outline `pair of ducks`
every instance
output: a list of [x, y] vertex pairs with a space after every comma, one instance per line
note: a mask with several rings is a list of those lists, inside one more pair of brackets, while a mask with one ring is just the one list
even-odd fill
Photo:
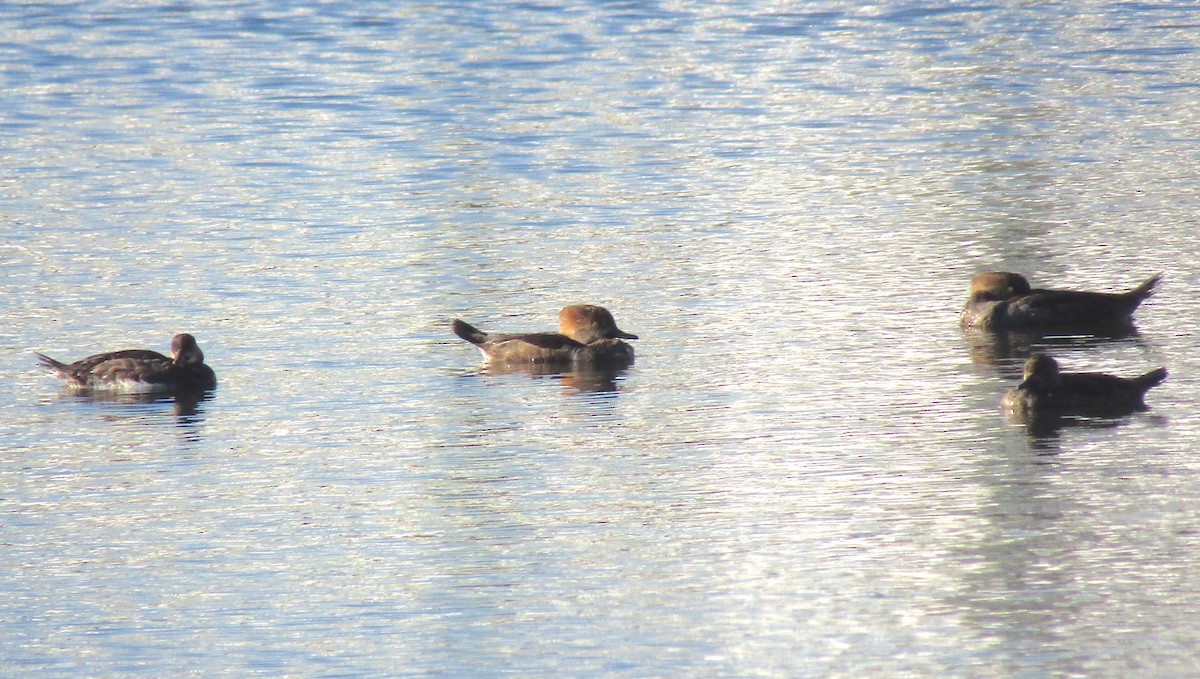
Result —
[[[628, 366], [634, 359], [634, 349], [623, 339], [638, 339], [636, 335], [619, 330], [610, 312], [603, 307], [592, 305], [572, 305], [559, 312], [559, 333], [493, 334], [485, 333], [460, 320], [453, 321], [453, 330], [457, 335], [478, 347], [488, 363], [617, 368]], [[173, 337], [171, 355], [167, 356], [148, 350], [127, 350], [98, 354], [67, 364], [40, 353], [36, 354], [41, 364], [51, 369], [74, 390], [143, 393], [213, 389], [216, 385], [215, 373], [204, 361], [204, 356], [193, 336], [184, 332]]]
[[[1141, 303], [1151, 295], [1162, 278], [1157, 274], [1126, 293], [1101, 293], [1067, 290], [1032, 289], [1024, 277], [1007, 271], [977, 274], [971, 281], [969, 297], [959, 318], [964, 329], [976, 328], [993, 331], [1055, 329], [1097, 330], [1132, 328], [1132, 315]], [[1161, 367], [1134, 378], [1123, 378], [1100, 373], [1061, 373], [1056, 359], [1043, 354], [1034, 354], [1024, 363], [1022, 383], [1005, 394], [1001, 405], [1009, 412], [1026, 416], [1043, 414], [1115, 415], [1145, 408], [1144, 398], [1147, 391], [1165, 380], [1168, 372]]]
[[[1153, 292], [1161, 277], [1156, 275], [1129, 292], [1118, 294], [1062, 290], [1033, 289], [1021, 275], [1004, 272], [977, 274], [971, 281], [970, 296], [961, 313], [962, 327], [991, 330], [1038, 329], [1067, 325], [1075, 327], [1129, 325], [1134, 311]], [[527, 364], [584, 368], [619, 368], [633, 364], [634, 348], [622, 340], [639, 338], [618, 328], [610, 311], [596, 305], [571, 305], [559, 312], [559, 333], [488, 334], [456, 318], [451, 325], [455, 334], [479, 348], [486, 363], [516, 365]], [[184, 333], [174, 336], [170, 357], [149, 350], [128, 350], [94, 355], [68, 365], [39, 353], [37, 358], [77, 391], [104, 390], [147, 392], [214, 388], [217, 380], [192, 335]], [[1165, 380], [1167, 373], [1162, 367], [1135, 378], [1123, 378], [1097, 373], [1061, 373], [1054, 358], [1037, 353], [1025, 363], [1022, 383], [1005, 395], [1003, 405], [1012, 412], [1110, 412], [1143, 408], [1145, 392]]]

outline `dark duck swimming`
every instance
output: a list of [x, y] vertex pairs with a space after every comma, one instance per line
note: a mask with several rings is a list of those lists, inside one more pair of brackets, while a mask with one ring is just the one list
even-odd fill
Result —
[[1152, 295], [1161, 278], [1161, 274], [1153, 276], [1135, 288], [1125, 293], [1105, 293], [1069, 290], [1033, 289], [1022, 275], [1008, 272], [992, 272], [975, 275], [971, 280], [969, 297], [959, 317], [964, 329], [977, 328], [989, 330], [1098, 326], [1131, 326], [1133, 313], [1143, 301]]
[[70, 364], [64, 363], [40, 353], [35, 353], [41, 364], [49, 368], [73, 390], [138, 393], [213, 389], [216, 385], [215, 373], [204, 361], [204, 356], [192, 334], [181, 333], [174, 336], [170, 357], [154, 351], [138, 349], [117, 351], [93, 355]]
[[1035, 354], [1026, 361], [1021, 384], [1007, 392], [1002, 401], [1003, 407], [1011, 413], [1031, 415], [1045, 414], [1116, 415], [1145, 409], [1145, 393], [1166, 380], [1167, 370], [1161, 367], [1137, 377], [1126, 378], [1100, 373], [1061, 373], [1056, 359], [1043, 354]]

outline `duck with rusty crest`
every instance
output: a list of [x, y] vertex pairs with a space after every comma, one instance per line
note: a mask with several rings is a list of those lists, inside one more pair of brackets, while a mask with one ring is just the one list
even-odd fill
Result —
[[1073, 327], [1131, 326], [1133, 313], [1143, 301], [1152, 295], [1161, 278], [1161, 274], [1154, 275], [1138, 286], [1124, 293], [1106, 293], [1070, 290], [1034, 289], [1022, 275], [1008, 272], [990, 272], [976, 275], [971, 280], [969, 297], [960, 315], [961, 324], [964, 329], [977, 328], [989, 330]]
[[618, 366], [632, 364], [634, 357], [633, 347], [622, 340], [639, 339], [637, 335], [619, 330], [611, 313], [603, 307], [594, 305], [572, 305], [561, 309], [559, 316], [559, 331], [555, 333], [496, 334], [484, 332], [459, 319], [453, 320], [452, 329], [456, 335], [476, 346], [482, 352], [485, 363], [578, 366]]

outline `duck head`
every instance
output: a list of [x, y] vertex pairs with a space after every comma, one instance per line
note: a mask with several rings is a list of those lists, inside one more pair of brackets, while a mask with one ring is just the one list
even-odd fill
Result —
[[1023, 381], [1017, 388], [1029, 388], [1052, 389], [1060, 385], [1061, 381], [1059, 366], [1055, 359], [1045, 354], [1034, 354], [1025, 362], [1023, 370]]
[[974, 300], [997, 301], [1004, 300], [1031, 292], [1031, 287], [1025, 278], [1018, 274], [1007, 272], [989, 272], [975, 275], [971, 280], [969, 296]]
[[177, 365], [186, 366], [203, 364], [204, 356], [197, 343], [195, 338], [191, 334], [185, 333], [181, 333], [174, 336], [172, 340], [171, 357]]
[[612, 315], [607, 309], [594, 305], [572, 305], [561, 309], [559, 316], [559, 333], [583, 344], [588, 344], [599, 339], [638, 339], [637, 335], [622, 331], [618, 328]]

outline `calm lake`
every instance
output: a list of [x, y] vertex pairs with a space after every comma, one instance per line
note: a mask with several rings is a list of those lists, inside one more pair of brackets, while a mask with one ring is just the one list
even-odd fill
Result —
[[[1200, 675], [1200, 300], [1189, 292], [1200, 284], [1200, 5], [1187, 3], [635, 2], [4, 3], [0, 13], [0, 671], [2, 676], [1171, 677]], [[1036, 286], [1123, 291], [1162, 271], [1163, 286], [1137, 313], [1137, 334], [1109, 339], [1062, 335], [1006, 344], [962, 333], [957, 316], [974, 272], [1020, 271]], [[478, 351], [449, 332], [453, 317], [495, 332], [552, 330], [563, 305], [603, 304], [636, 339], [637, 363], [616, 375], [482, 371]], [[1069, 370], [1135, 375], [1165, 365], [1171, 376], [1134, 416], [1033, 430], [1005, 418], [998, 404], [1033, 349], [1050, 352]], [[125, 347], [167, 351], [176, 332], [194, 333], [221, 384], [201, 402], [74, 396], [37, 365], [34, 350], [67, 360]]]

